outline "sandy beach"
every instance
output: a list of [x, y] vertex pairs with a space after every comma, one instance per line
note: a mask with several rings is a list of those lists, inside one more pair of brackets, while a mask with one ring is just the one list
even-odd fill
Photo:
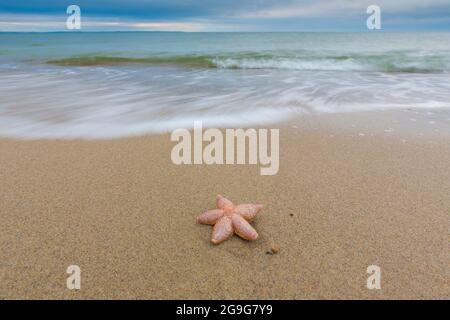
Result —
[[[293, 125], [289, 123], [280, 127], [280, 170], [276, 176], [260, 176], [258, 166], [243, 165], [177, 166], [171, 163], [170, 154], [173, 145], [168, 134], [107, 140], [47, 140], [25, 141], [10, 139], [0, 139], [0, 298], [5, 299], [242, 299], [408, 299], [448, 299], [448, 223], [450, 203], [450, 144], [441, 137], [410, 137], [396, 133], [364, 134], [354, 128], [338, 130], [327, 124], [337, 122], [327, 117]], [[236, 236], [217, 246], [210, 243], [211, 227], [196, 224], [196, 215], [215, 206], [215, 197], [219, 192], [237, 203], [254, 202], [266, 206], [252, 224], [261, 235], [256, 242], [245, 242]], [[382, 273], [381, 291], [366, 289], [367, 267], [374, 264], [380, 266]], [[81, 267], [81, 290], [66, 289], [67, 267], [73, 264]], [[278, 249], [275, 254], [269, 254], [272, 247]]]

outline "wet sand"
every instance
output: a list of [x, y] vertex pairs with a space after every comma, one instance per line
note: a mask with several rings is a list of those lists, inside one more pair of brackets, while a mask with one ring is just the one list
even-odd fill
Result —
[[[450, 144], [441, 137], [405, 137], [388, 132], [379, 134], [363, 133], [357, 128], [335, 130], [327, 117], [296, 124], [284, 124], [280, 130], [280, 170], [276, 176], [260, 176], [258, 165], [175, 166], [169, 155], [174, 144], [168, 134], [98, 141], [22, 141], [11, 139], [0, 139], [0, 298], [7, 299], [105, 299], [336, 299], [449, 298], [448, 281], [448, 226], [450, 207]], [[196, 225], [196, 215], [215, 206], [214, 199], [219, 192], [237, 203], [251, 202], [262, 203], [265, 207], [253, 223], [260, 236], [256, 242], [245, 242], [236, 236], [217, 246], [210, 243], [211, 226]], [[81, 267], [81, 290], [66, 289], [67, 267], [74, 264]], [[381, 267], [381, 290], [366, 289], [367, 267], [374, 264]], [[280, 250], [274, 254], [268, 254], [272, 246]]]

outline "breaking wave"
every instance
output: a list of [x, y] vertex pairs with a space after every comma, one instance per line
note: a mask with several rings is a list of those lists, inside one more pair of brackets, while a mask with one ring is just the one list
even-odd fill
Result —
[[89, 66], [133, 64], [170, 65], [194, 68], [244, 69], [264, 69], [340, 71], [367, 71], [390, 72], [421, 73], [446, 73], [450, 71], [450, 53], [430, 53], [403, 51], [394, 51], [381, 53], [363, 53], [339, 54], [311, 52], [293, 53], [256, 53], [252, 52], [203, 55], [157, 55], [145, 57], [134, 57], [112, 56], [92, 55], [78, 56], [60, 59], [47, 60], [49, 64], [64, 66]]

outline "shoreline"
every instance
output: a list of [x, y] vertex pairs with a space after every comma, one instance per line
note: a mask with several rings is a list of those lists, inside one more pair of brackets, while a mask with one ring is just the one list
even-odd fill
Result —
[[[258, 125], [250, 124], [245, 126], [241, 120], [233, 125], [210, 126], [207, 121], [202, 123], [203, 129], [216, 128], [223, 130], [229, 128], [233, 129], [264, 128], [291, 129], [295, 131], [301, 129], [311, 132], [318, 131], [326, 131], [331, 134], [338, 134], [351, 136], [392, 137], [410, 138], [422, 140], [427, 139], [446, 141], [450, 136], [450, 108], [400, 108], [398, 109], [372, 110], [355, 111], [336, 113], [331, 112], [293, 113], [286, 117]], [[29, 136], [0, 135], [0, 140], [23, 141], [84, 141], [88, 142], [105, 141], [117, 141], [125, 139], [133, 139], [142, 137], [167, 135], [176, 129], [186, 129], [192, 132], [195, 119], [189, 127], [175, 127], [171, 130], [161, 128], [157, 131], [145, 131], [127, 134], [120, 136], [113, 135], [109, 136], [88, 137], [84, 136], [59, 136], [46, 135], [33, 137]]]
[[[447, 247], [450, 180], [450, 148], [446, 131], [438, 124], [430, 125], [429, 136], [401, 130], [401, 124], [384, 122], [398, 119], [385, 114], [381, 123], [370, 117], [346, 114], [303, 118], [280, 125], [280, 170], [276, 176], [260, 176], [258, 165], [188, 165], [176, 166], [171, 163], [170, 152], [174, 144], [166, 134], [108, 140], [29, 140], [0, 139], [0, 189], [0, 220], [0, 298], [63, 299], [351, 299], [448, 299], [448, 267]], [[210, 244], [211, 227], [196, 224], [195, 219], [203, 211], [214, 207], [214, 198], [219, 192], [237, 203], [249, 202], [262, 203], [265, 207], [252, 224], [261, 236], [256, 242], [246, 242], [235, 236], [218, 246]], [[367, 267], [373, 264], [379, 265], [382, 271], [381, 290], [366, 289]], [[81, 291], [66, 289], [67, 267], [73, 264], [81, 266]], [[416, 134], [417, 139], [401, 140], [409, 134]], [[280, 249], [276, 254], [266, 254], [274, 246]], [[395, 125], [394, 132], [383, 132]]]

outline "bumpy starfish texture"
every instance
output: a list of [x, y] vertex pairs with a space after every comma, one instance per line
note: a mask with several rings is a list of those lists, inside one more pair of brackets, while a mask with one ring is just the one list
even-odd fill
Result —
[[247, 222], [254, 219], [257, 213], [262, 209], [262, 205], [256, 204], [241, 204], [236, 206], [228, 199], [220, 195], [217, 195], [216, 202], [217, 209], [208, 210], [197, 217], [197, 222], [203, 224], [214, 225], [211, 240], [213, 244], [218, 244], [226, 240], [235, 233], [242, 238], [248, 240], [257, 240], [258, 234], [254, 228]]

